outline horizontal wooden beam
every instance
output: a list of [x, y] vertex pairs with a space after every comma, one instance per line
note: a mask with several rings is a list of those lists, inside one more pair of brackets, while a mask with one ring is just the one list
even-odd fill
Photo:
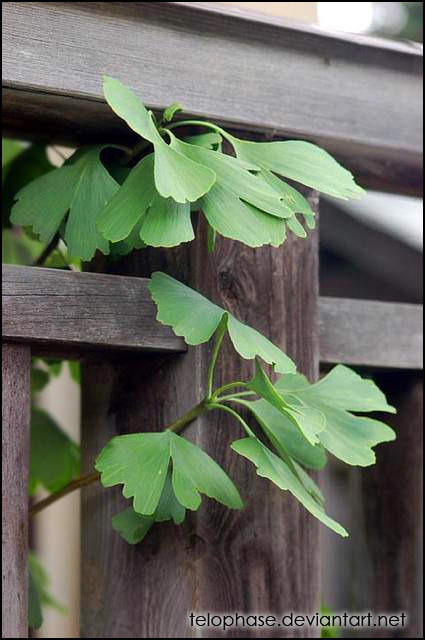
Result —
[[150, 297], [146, 279], [86, 273], [79, 273], [61, 270], [3, 265], [2, 272], [3, 285], [2, 300], [2, 340], [23, 342], [32, 344], [34, 353], [80, 357], [90, 352], [131, 350], [161, 352], [182, 352], [186, 350], [185, 343], [168, 328], [156, 321], [156, 308]]
[[[94, 352], [139, 351], [170, 352], [183, 352], [186, 348], [184, 342], [156, 320], [156, 309], [150, 298], [146, 278], [70, 272], [60, 270], [3, 265], [2, 330], [4, 340], [30, 343], [35, 353], [61, 354], [79, 356]], [[422, 306], [335, 298], [321, 298], [319, 303], [320, 317], [320, 358], [322, 363], [343, 363], [362, 366], [419, 369], [423, 367], [422, 350]]]
[[133, 88], [148, 106], [159, 110], [178, 99], [184, 106], [186, 114], [205, 117], [239, 130], [259, 132], [271, 137], [298, 137], [318, 142], [336, 154], [353, 169], [364, 185], [418, 194], [422, 184], [422, 50], [419, 45], [328, 33], [313, 27], [295, 25], [283, 20], [199, 2], [3, 2], [3, 127], [8, 132], [22, 137], [37, 136], [56, 141], [73, 143], [99, 140], [126, 141], [128, 132], [121, 122], [106, 106], [101, 93], [101, 74], [113, 75]]
[[319, 334], [321, 363], [341, 363], [378, 368], [423, 369], [423, 309], [422, 305], [322, 297], [320, 301], [320, 321]]

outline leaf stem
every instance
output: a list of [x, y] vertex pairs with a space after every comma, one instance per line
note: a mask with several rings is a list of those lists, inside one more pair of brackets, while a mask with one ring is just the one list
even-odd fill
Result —
[[242, 391], [244, 392], [239, 392], [232, 394], [221, 396], [217, 396], [216, 398], [217, 402], [228, 401], [230, 401], [236, 399], [240, 397], [256, 395], [257, 394], [253, 391]]
[[216, 125], [207, 121], [191, 120], [182, 120], [169, 124], [166, 128], [170, 130], [178, 127], [187, 126], [202, 126], [213, 130], [217, 132], [222, 131], [222, 129]]
[[32, 506], [29, 510], [29, 516], [31, 517], [55, 502], [66, 495], [78, 489], [96, 482], [100, 479], [99, 473], [95, 472], [72, 480], [58, 491], [50, 495]]
[[230, 407], [219, 403], [208, 403], [208, 409], [220, 409], [228, 413], [234, 417], [242, 426], [244, 430], [250, 437], [255, 437], [255, 435], [243, 418], [234, 410]]
[[237, 381], [229, 383], [228, 383], [214, 390], [215, 391], [211, 394], [210, 401], [213, 402], [217, 400], [219, 395], [220, 394], [225, 391], [229, 389], [231, 389], [235, 387], [247, 387], [247, 383], [246, 383], [242, 381]]
[[[252, 432], [242, 418], [231, 408], [214, 401], [223, 390], [237, 386], [244, 386], [247, 384], [239, 381], [220, 387], [201, 400], [198, 404], [193, 407], [185, 414], [165, 427], [164, 430], [170, 430], [174, 432], [178, 432], [187, 426], [203, 413], [210, 409], [221, 409], [231, 414], [240, 422], [247, 433], [252, 434]], [[93, 473], [74, 479], [59, 490], [32, 506], [29, 510], [29, 517], [33, 516], [66, 495], [74, 491], [99, 481], [100, 475], [97, 471]], [[214, 366], [224, 333], [225, 327], [224, 322], [224, 329], [219, 327], [217, 333], [209, 370], [209, 382], [212, 381]], [[240, 395], [235, 393], [232, 397]], [[241, 392], [244, 394], [253, 392]]]
[[38, 257], [34, 262], [32, 266], [36, 266], [41, 267], [52, 252], [56, 249], [60, 239], [59, 233], [56, 233], [51, 240], [46, 246]]
[[214, 345], [212, 350], [211, 357], [208, 369], [207, 384], [207, 391], [206, 396], [209, 400], [212, 395], [213, 379], [215, 366], [219, 352], [222, 342], [227, 326], [227, 314], [225, 314], [220, 322], [215, 334], [215, 338]]
[[207, 400], [205, 397], [200, 403], [196, 405], [190, 410], [185, 414], [164, 428], [164, 430], [179, 431], [188, 425], [192, 422], [207, 409]]

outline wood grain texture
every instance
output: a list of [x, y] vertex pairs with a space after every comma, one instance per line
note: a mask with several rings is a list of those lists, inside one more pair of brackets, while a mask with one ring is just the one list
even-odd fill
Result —
[[27, 560], [28, 538], [28, 465], [30, 393], [30, 348], [26, 346], [3, 344], [2, 349], [2, 638], [28, 638], [27, 613]]
[[[355, 476], [353, 500], [357, 501], [363, 516], [357, 519], [352, 533], [354, 538], [352, 548], [355, 553], [351, 564], [352, 568], [353, 610], [389, 613], [406, 613], [408, 620], [403, 628], [373, 629], [373, 637], [384, 638], [423, 638], [423, 563], [422, 558], [423, 526], [423, 379], [419, 374], [407, 372], [383, 373], [377, 377], [377, 382], [387, 395], [390, 401], [398, 410], [398, 415], [381, 417], [395, 429], [398, 438], [395, 442], [380, 446], [377, 450], [377, 463], [369, 469], [361, 469]], [[360, 634], [356, 633], [356, 637], [370, 637], [370, 630], [365, 630]]]
[[[150, 298], [146, 279], [124, 276], [68, 272], [61, 270], [3, 265], [2, 326], [3, 339], [30, 343], [35, 353], [65, 354], [82, 357], [94, 352], [111, 358], [112, 353], [149, 351], [170, 353], [186, 351], [186, 346], [183, 340], [175, 336], [171, 330], [156, 321], [156, 309]], [[416, 305], [321, 297], [319, 301], [320, 359], [323, 363], [343, 363], [351, 365], [419, 369], [423, 367], [422, 343], [423, 339], [423, 305]]]
[[25, 136], [43, 134], [56, 141], [125, 140], [129, 132], [106, 106], [102, 98], [101, 76], [107, 73], [128, 83], [150, 107], [160, 110], [177, 99], [184, 105], [186, 114], [205, 117], [237, 129], [267, 132], [270, 137], [277, 135], [304, 138], [317, 142], [341, 156], [366, 184], [371, 182], [382, 188], [419, 192], [421, 188], [422, 146], [422, 51], [419, 46], [325, 33], [321, 30], [263, 18], [251, 13], [214, 8], [213, 3], [93, 2], [5, 2], [3, 6], [3, 125], [6, 131]]
[[[238, 425], [228, 415], [210, 412], [185, 431], [185, 435], [204, 449], [225, 468], [240, 489], [246, 509], [235, 513], [210, 500], [204, 500], [201, 509], [178, 528], [168, 524], [157, 526], [140, 546], [130, 547], [111, 530], [110, 519], [124, 504], [120, 491], [93, 487], [84, 492], [82, 508], [82, 637], [220, 637], [220, 630], [188, 627], [188, 612], [273, 612], [279, 616], [286, 611], [317, 611], [320, 606], [318, 524], [292, 497], [256, 475], [254, 467], [231, 451], [228, 445], [241, 435]], [[252, 250], [236, 242], [219, 239], [215, 255], [207, 257], [205, 228], [200, 228], [195, 243], [170, 251], [144, 251], [129, 257], [115, 272], [146, 276], [153, 270], [161, 269], [193, 286], [272, 339], [294, 357], [300, 369], [313, 381], [318, 375], [317, 308], [317, 234], [306, 241], [293, 238], [281, 249], [264, 248]], [[96, 455], [110, 437], [127, 432], [159, 429], [198, 402], [205, 392], [208, 348], [204, 346], [175, 357], [143, 356], [138, 361], [119, 366], [85, 362], [83, 369], [83, 456], [85, 471], [91, 469]], [[218, 365], [215, 385], [252, 375], [252, 363], [239, 358], [226, 340]], [[225, 637], [315, 637], [318, 629], [229, 630]], [[99, 263], [92, 268], [105, 269]]]
[[423, 369], [423, 306], [419, 305], [320, 297], [320, 359], [322, 363], [343, 363], [352, 365], [393, 368]]
[[48, 351], [51, 355], [66, 352], [67, 356], [75, 355], [79, 356], [88, 351], [119, 351], [131, 349], [161, 352], [175, 352], [184, 351], [186, 347], [182, 339], [176, 337], [170, 329], [156, 321], [156, 308], [151, 299], [145, 280], [133, 278], [119, 278], [106, 275], [69, 272], [62, 270], [2, 265], [3, 282], [2, 301], [2, 339], [30, 342], [35, 351]]

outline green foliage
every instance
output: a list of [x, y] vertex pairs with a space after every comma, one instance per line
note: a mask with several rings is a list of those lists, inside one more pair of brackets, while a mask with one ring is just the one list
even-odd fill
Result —
[[[10, 226], [10, 219], [11, 209], [16, 195], [23, 187], [37, 178], [55, 169], [48, 159], [45, 146], [38, 144], [34, 144], [26, 148], [20, 147], [20, 152], [12, 157], [3, 169], [2, 204], [2, 211], [3, 227]], [[13, 141], [5, 141], [10, 143]]]
[[248, 437], [232, 443], [231, 448], [239, 454], [248, 459], [256, 465], [258, 475], [270, 480], [282, 490], [289, 490], [309, 512], [331, 529], [342, 536], [349, 535], [343, 527], [326, 515], [320, 504], [315, 500], [288, 465], [283, 459], [272, 452], [261, 442], [256, 437]]
[[34, 552], [30, 550], [28, 554], [28, 626], [35, 629], [40, 629], [43, 621], [42, 610], [43, 606], [50, 606], [62, 612], [65, 612], [64, 607], [51, 596], [48, 590], [48, 579], [47, 574], [39, 559]]
[[[164, 110], [160, 125], [130, 89], [114, 78], [105, 77], [103, 86], [104, 96], [110, 107], [142, 139], [135, 157], [132, 152], [118, 162], [110, 159], [105, 164], [101, 157], [105, 145], [78, 150], [62, 167], [35, 179], [27, 185], [15, 184], [16, 189], [8, 190], [9, 201], [13, 190], [18, 201], [11, 210], [13, 224], [30, 225], [43, 242], [49, 242], [58, 231], [67, 245], [69, 254], [83, 260], [91, 260], [96, 250], [115, 256], [148, 246], [159, 247], [172, 247], [195, 238], [190, 213], [200, 212], [206, 217], [210, 229], [208, 245], [209, 252], [214, 249], [217, 234], [257, 247], [267, 244], [280, 247], [289, 232], [303, 238], [315, 225], [314, 214], [307, 199], [296, 189], [279, 178], [277, 174], [334, 196], [344, 198], [358, 198], [364, 191], [356, 185], [350, 173], [342, 167], [327, 153], [311, 143], [299, 141], [257, 143], [238, 139], [210, 122], [184, 121], [173, 122], [173, 117], [182, 109], [178, 102]], [[177, 138], [171, 130], [183, 125], [187, 128], [195, 124], [211, 130], [206, 133], [185, 133], [183, 139]], [[223, 138], [234, 147], [236, 158], [222, 153]], [[33, 147], [17, 156], [17, 161], [24, 156], [43, 152], [42, 148]], [[50, 168], [40, 165], [39, 172], [44, 173]], [[15, 150], [11, 148], [9, 156], [13, 158]]]
[[168, 430], [161, 433], [144, 433], [119, 436], [109, 441], [96, 460], [96, 469], [100, 472], [103, 486], [108, 487], [123, 483], [123, 495], [127, 498], [134, 498], [133, 504], [135, 512], [151, 517], [158, 507], [171, 461], [172, 463], [172, 489], [178, 502], [187, 509], [196, 510], [200, 506], [202, 493], [231, 508], [238, 509], [242, 504], [238, 491], [223, 470], [203, 451], [185, 439]]
[[119, 533], [124, 540], [131, 544], [136, 544], [142, 540], [147, 534], [154, 522], [161, 522], [173, 520], [176, 525], [180, 524], [184, 521], [186, 509], [177, 499], [172, 486], [172, 476], [171, 471], [169, 468], [159, 502], [153, 514], [149, 516], [143, 515], [135, 511], [133, 507], [128, 508], [115, 515], [112, 519], [112, 525], [115, 531]]
[[80, 463], [79, 447], [61, 429], [49, 414], [40, 408], [32, 407], [31, 416], [30, 446], [29, 483], [29, 492], [32, 496], [39, 483], [50, 492], [58, 491], [66, 484], [78, 476]]
[[153, 144], [155, 157], [154, 168], [154, 174], [155, 186], [159, 194], [164, 198], [172, 197], [175, 201], [182, 204], [195, 201], [210, 189], [215, 180], [214, 173], [207, 168], [185, 157], [167, 145], [159, 133], [151, 113], [147, 111], [141, 102], [130, 90], [117, 80], [109, 77], [104, 77], [104, 96], [110, 106], [117, 115], [126, 121], [129, 126], [141, 136]]
[[17, 203], [12, 207], [11, 222], [20, 225], [30, 225], [43, 242], [49, 242], [65, 221], [64, 239], [70, 254], [83, 260], [91, 260], [97, 248], [105, 254], [109, 253], [109, 243], [96, 228], [96, 218], [118, 188], [118, 184], [108, 172], [101, 160], [101, 153], [107, 146], [98, 145], [87, 149], [80, 149], [61, 167], [38, 178], [27, 185], [16, 194]]
[[243, 358], [252, 359], [258, 356], [270, 364], [274, 364], [277, 371], [281, 373], [295, 372], [295, 366], [291, 359], [257, 331], [234, 318], [229, 312], [214, 304], [197, 292], [162, 272], [156, 272], [152, 275], [149, 285], [150, 292], [158, 308], [157, 319], [162, 323], [171, 327], [176, 335], [183, 336], [187, 344], [198, 345], [209, 340], [223, 319], [234, 347]]
[[354, 415], [351, 411], [362, 412], [377, 411], [395, 413], [395, 409], [388, 404], [384, 395], [372, 381], [363, 379], [357, 374], [346, 366], [338, 365], [332, 369], [330, 373], [315, 384], [310, 385], [306, 378], [299, 374], [281, 377], [274, 386], [283, 399], [296, 398], [299, 403], [307, 407], [321, 411], [326, 419], [326, 427], [318, 435], [321, 444], [338, 458], [351, 465], [367, 466], [375, 463], [375, 455], [371, 448], [380, 443], [395, 440], [395, 434], [392, 429], [380, 421], [371, 418]]

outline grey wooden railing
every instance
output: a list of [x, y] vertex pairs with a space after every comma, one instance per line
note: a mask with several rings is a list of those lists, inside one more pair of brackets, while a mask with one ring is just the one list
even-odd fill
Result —
[[[93, 262], [85, 273], [3, 266], [3, 637], [26, 637], [27, 474], [30, 353], [69, 355], [83, 359], [82, 467], [91, 468], [95, 454], [109, 437], [124, 430], [153, 429], [187, 409], [201, 394], [207, 365], [204, 351], [190, 349], [156, 321], [144, 280], [158, 266], [224, 304], [285, 348], [311, 380], [318, 376], [320, 363], [343, 362], [379, 371], [385, 388], [401, 409], [396, 422], [399, 446], [383, 451], [374, 470], [364, 479], [364, 517], [370, 571], [364, 589], [370, 610], [410, 610], [410, 621], [404, 637], [420, 637], [415, 570], [420, 518], [417, 507], [419, 493], [410, 490], [421, 483], [418, 450], [421, 402], [417, 371], [422, 367], [422, 310], [419, 306], [344, 299], [318, 298], [318, 232], [307, 240], [289, 239], [283, 249], [248, 249], [233, 241], [219, 242], [207, 274], [204, 268], [205, 229], [199, 228], [197, 241], [173, 251], [144, 251], [126, 258], [108, 275], [100, 259]], [[364, 186], [417, 195], [422, 193], [422, 52], [418, 45], [335, 34], [204, 3], [3, 2], [3, 131], [10, 136], [71, 144], [101, 140], [127, 141], [130, 135], [102, 101], [100, 76], [106, 72], [130, 84], [151, 108], [159, 109], [178, 99], [188, 114], [206, 116], [254, 138], [297, 137], [321, 143], [351, 168]], [[230, 515], [215, 506], [202, 510], [175, 533], [165, 527], [139, 548], [130, 548], [111, 531], [110, 516], [118, 510], [119, 494], [94, 488], [84, 490], [82, 509], [82, 637], [190, 637], [196, 632], [187, 625], [187, 611], [317, 611], [320, 607], [319, 527], [294, 501], [254, 478], [228, 451], [228, 419], [220, 418], [220, 438], [208, 438], [205, 423], [187, 433], [230, 470], [246, 499], [247, 510]], [[225, 350], [222, 376], [247, 374], [247, 369]], [[318, 629], [286, 629], [280, 637], [316, 637]], [[390, 479], [395, 460], [409, 481], [402, 484]], [[318, 209], [317, 195], [310, 193], [311, 204]]]

